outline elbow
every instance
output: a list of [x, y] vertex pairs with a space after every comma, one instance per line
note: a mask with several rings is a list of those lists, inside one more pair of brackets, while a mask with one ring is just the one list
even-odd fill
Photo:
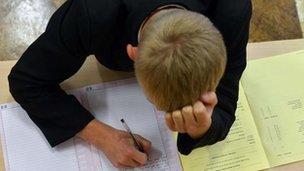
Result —
[[219, 137], [219, 141], [222, 141], [226, 139], [230, 131], [232, 126], [235, 121], [235, 116], [233, 115], [228, 115], [230, 116], [224, 119], [226, 120], [222, 122], [226, 124], [223, 124], [222, 127], [222, 132], [220, 136]]
[[18, 79], [18, 76], [16, 72], [13, 68], [8, 76], [8, 77], [9, 91], [14, 99], [19, 103], [23, 100], [21, 100], [22, 98], [22, 92], [21, 94], [22, 89], [22, 85]]
[[8, 80], [9, 87], [9, 91], [14, 98], [16, 98], [14, 97], [18, 94], [16, 88], [16, 82], [17, 82], [15, 78], [15, 75], [13, 70], [13, 68], [7, 78]]
[[235, 121], [236, 118], [234, 112], [228, 111], [221, 108], [216, 107], [212, 116], [212, 122], [213, 122], [211, 126], [212, 126], [214, 130], [217, 130], [213, 133], [217, 134], [214, 136], [215, 138], [213, 142], [214, 143], [225, 140], [229, 133], [232, 126]]

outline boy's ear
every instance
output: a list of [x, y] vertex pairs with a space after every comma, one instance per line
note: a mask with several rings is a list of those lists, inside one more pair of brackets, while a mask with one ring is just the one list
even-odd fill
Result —
[[138, 47], [134, 47], [130, 44], [128, 44], [127, 47], [127, 53], [130, 59], [134, 61], [136, 60], [138, 53]]

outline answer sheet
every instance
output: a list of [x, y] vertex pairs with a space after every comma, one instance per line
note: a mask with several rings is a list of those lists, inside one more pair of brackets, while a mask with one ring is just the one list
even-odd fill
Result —
[[6, 170], [15, 171], [36, 171], [47, 170], [51, 171], [56, 170], [56, 171], [65, 170], [78, 170], [78, 164], [74, 146], [73, 144], [73, 140], [68, 141], [55, 148], [50, 147], [40, 131], [34, 124], [30, 119], [24, 110], [16, 103], [12, 103], [10, 104], [5, 104], [0, 106], [1, 120], [1, 137], [5, 166]]
[[[167, 128], [164, 122], [164, 113], [157, 111], [154, 107], [145, 97], [137, 83], [135, 78], [123, 80], [95, 85], [76, 90], [70, 91], [85, 107], [95, 115], [96, 119], [100, 120], [118, 129], [124, 130], [120, 121], [123, 117], [133, 132], [144, 137], [152, 142], [152, 148], [149, 157], [148, 164], [143, 167], [132, 170], [152, 170], [177, 171], [182, 170], [178, 155], [176, 144], [171, 133]], [[82, 140], [77, 138], [73, 138], [55, 148], [51, 148], [39, 129], [30, 119], [24, 110], [15, 102], [10, 104], [4, 104], [0, 106], [1, 117], [0, 124], [1, 137], [6, 170], [26, 170], [35, 171], [46, 170], [67, 171], [71, 170], [88, 171], [103, 170], [101, 171], [117, 170], [107, 159], [103, 153], [92, 145], [87, 143]]]
[[[125, 130], [120, 120], [124, 119], [134, 134], [140, 135], [152, 142], [152, 147], [149, 155], [149, 159], [147, 165], [137, 170], [181, 170], [176, 145], [171, 132], [166, 127], [164, 120], [164, 113], [157, 111], [151, 103], [145, 97], [135, 79], [130, 79], [122, 81], [118, 81], [101, 85], [87, 87], [85, 91], [85, 104], [95, 116], [99, 120], [117, 129]], [[102, 170], [119, 170], [113, 168], [112, 164], [108, 161], [105, 155], [100, 150], [99, 154], [102, 165]]]

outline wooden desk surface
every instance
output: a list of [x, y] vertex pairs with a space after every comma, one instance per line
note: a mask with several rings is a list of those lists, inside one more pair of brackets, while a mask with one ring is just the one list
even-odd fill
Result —
[[[88, 57], [88, 58], [82, 68], [72, 77], [64, 82], [61, 86], [65, 89], [70, 89], [79, 88], [85, 86], [102, 82], [111, 81], [119, 79], [126, 78], [134, 76], [134, 73], [117, 72], [111, 71], [102, 66], [96, 61], [94, 57]], [[248, 58], [249, 60], [271, 56], [290, 52], [304, 49], [304, 39], [296, 39], [298, 40], [276, 41], [272, 42], [254, 43], [250, 43], [248, 46]], [[0, 61], [0, 103], [6, 103], [14, 101], [9, 92], [8, 87], [7, 77], [12, 67], [17, 61]], [[274, 171], [293, 170], [300, 171], [304, 170], [304, 161], [294, 163], [285, 165], [274, 168], [268, 170]], [[4, 165], [2, 151], [2, 147], [0, 147], [0, 170], [4, 170]]]

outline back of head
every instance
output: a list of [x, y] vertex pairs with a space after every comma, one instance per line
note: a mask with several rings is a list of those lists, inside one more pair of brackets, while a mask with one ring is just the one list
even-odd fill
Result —
[[215, 91], [220, 79], [224, 73], [226, 62], [226, 49], [221, 34], [206, 17], [198, 13], [177, 9], [171, 9], [152, 17], [146, 25], [142, 33], [138, 49], [139, 51], [138, 57], [135, 61], [135, 69], [136, 75], [145, 92], [152, 100], [155, 105], [161, 110], [169, 112], [179, 109], [186, 105], [190, 105], [197, 101], [204, 92], [211, 91]]

